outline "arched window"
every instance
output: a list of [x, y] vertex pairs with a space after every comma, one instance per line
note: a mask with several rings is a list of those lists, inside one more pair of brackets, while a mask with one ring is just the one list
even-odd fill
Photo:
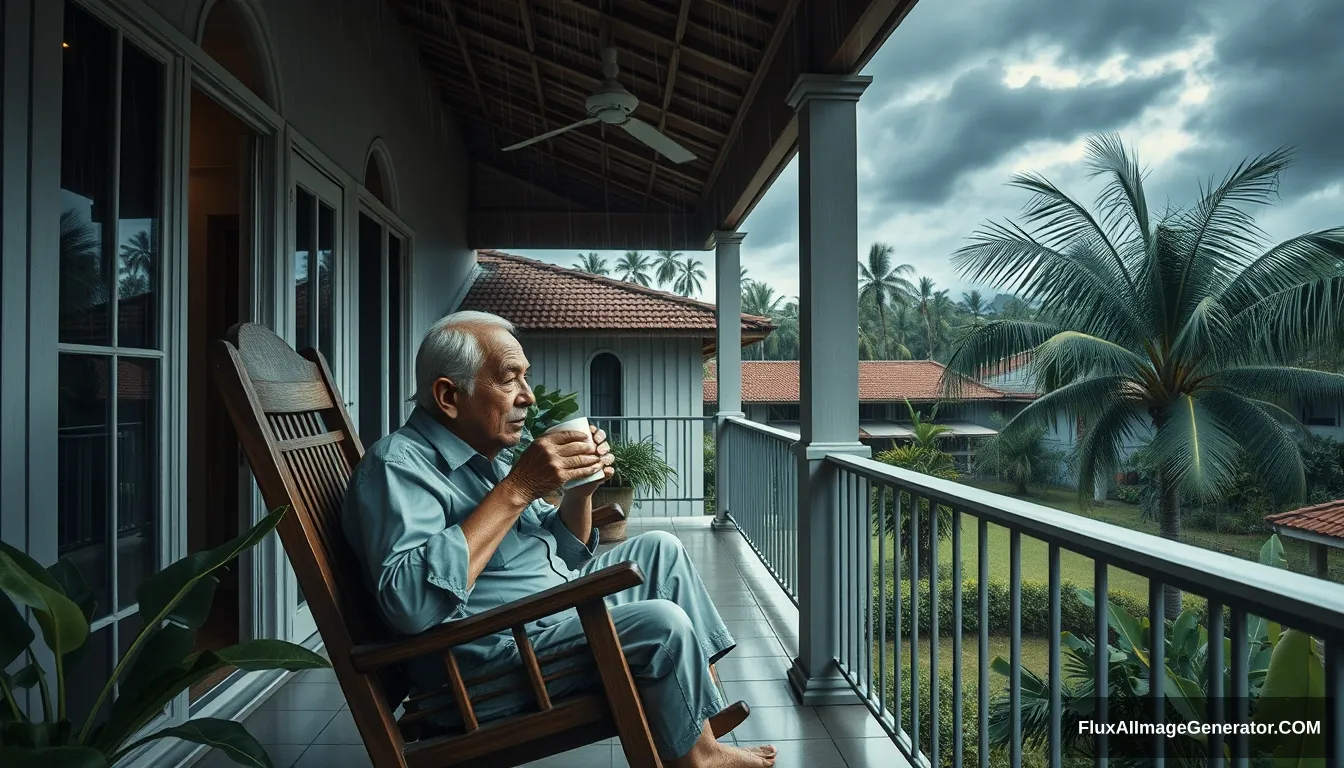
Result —
[[272, 107], [278, 107], [278, 86], [263, 33], [254, 9], [239, 0], [220, 0], [207, 5], [198, 34], [201, 49], [233, 75], [251, 91]]
[[623, 417], [622, 386], [622, 368], [620, 360], [613, 354], [604, 352], [595, 356], [590, 363], [590, 393], [589, 416], [595, 420], [598, 426], [614, 437], [619, 434], [620, 422], [601, 417]]

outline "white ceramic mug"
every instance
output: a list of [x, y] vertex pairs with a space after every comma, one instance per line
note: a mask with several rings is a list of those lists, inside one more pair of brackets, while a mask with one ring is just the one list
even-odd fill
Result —
[[[557, 432], [574, 431], [582, 432], [587, 437], [591, 446], [592, 443], [592, 432], [587, 418], [583, 416], [575, 416], [546, 430], [543, 434], [549, 434]], [[568, 490], [578, 486], [604, 479], [605, 473], [603, 469], [599, 469], [595, 474], [568, 482], [561, 489]]]

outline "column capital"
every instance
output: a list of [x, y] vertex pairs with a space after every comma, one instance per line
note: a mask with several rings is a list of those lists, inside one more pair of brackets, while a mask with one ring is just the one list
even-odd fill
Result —
[[814, 99], [849, 101], [857, 101], [871, 83], [873, 78], [865, 75], [845, 75], [810, 73], [803, 73], [798, 77], [787, 98], [787, 103], [796, 110], [808, 101]]
[[739, 231], [721, 231], [717, 230], [712, 233], [711, 243], [713, 248], [723, 244], [741, 244], [748, 233]]

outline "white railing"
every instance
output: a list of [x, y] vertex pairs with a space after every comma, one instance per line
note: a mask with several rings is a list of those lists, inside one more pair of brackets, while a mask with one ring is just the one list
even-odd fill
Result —
[[[979, 765], [1072, 764], [1080, 757], [1104, 765], [1098, 754], [1131, 759], [1125, 764], [1188, 765], [1246, 765], [1256, 739], [1245, 734], [1169, 739], [1159, 735], [1107, 735], [1102, 727], [1080, 736], [1082, 722], [1251, 723], [1268, 705], [1310, 720], [1310, 707], [1317, 707], [1324, 739], [1301, 748], [1320, 758], [1322, 748], [1344, 757], [1344, 709], [1334, 704], [1344, 692], [1344, 586], [859, 458], [828, 455], [839, 503], [839, 595], [817, 595], [840, 603], [838, 664], [843, 675], [909, 760], [918, 765]], [[1259, 697], [1269, 659], [1288, 628], [1301, 630], [1293, 659], [1304, 671], [1314, 662], [1325, 677], [1315, 696], [1268, 701]], [[1091, 562], [1090, 593], [1081, 594], [1060, 577], [1064, 556], [1076, 574], [1081, 557]], [[1029, 565], [1046, 567], [1044, 584], [1023, 581], [1023, 539], [1034, 544]], [[1166, 614], [1166, 588], [1181, 590], [1185, 609], [1180, 618]], [[1111, 578], [1131, 584], [1146, 578], [1146, 590], [1127, 595], [1109, 590]], [[1142, 621], [1166, 629], [1167, 643], [1150, 643]], [[991, 562], [991, 538], [999, 555], [1007, 548], [1007, 580], [990, 575], [1004, 565], [1000, 557]], [[964, 641], [976, 643], [969, 676], [963, 668]], [[1093, 638], [1108, 637], [1110, 653], [1091, 653]], [[1006, 646], [1005, 665], [993, 664], [994, 645]], [[1112, 611], [1095, 611], [1085, 605], [1090, 595]], [[767, 466], [759, 462], [745, 473], [765, 475]], [[963, 572], [963, 560], [975, 563], [970, 574]], [[991, 697], [991, 673], [1000, 692]], [[1024, 657], [1024, 638], [1035, 652]]]
[[724, 477], [716, 478], [717, 504], [722, 504], [727, 514], [790, 598], [797, 604], [798, 459], [794, 451], [797, 435], [754, 422], [735, 418], [727, 422], [717, 449], [724, 455]]
[[705, 456], [707, 440], [712, 441], [712, 434], [707, 428], [712, 419], [701, 416], [672, 417], [589, 417], [590, 422], [607, 432], [610, 441], [652, 441], [661, 456], [676, 473], [663, 488], [655, 489], [636, 489], [634, 509], [628, 511], [632, 517], [678, 517], [701, 516], [705, 515]]

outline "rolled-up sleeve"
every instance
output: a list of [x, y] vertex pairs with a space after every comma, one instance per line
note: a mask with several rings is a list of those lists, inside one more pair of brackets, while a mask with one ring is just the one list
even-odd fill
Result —
[[536, 501], [537, 512], [543, 526], [550, 531], [557, 543], [557, 553], [568, 567], [572, 570], [578, 569], [594, 556], [599, 542], [599, 532], [595, 527], [591, 530], [589, 541], [585, 543], [577, 538], [561, 518], [558, 508], [543, 501]]
[[404, 459], [393, 456], [357, 472], [347, 497], [344, 523], [347, 539], [361, 555], [385, 618], [396, 630], [413, 635], [463, 614], [471, 589], [468, 585], [469, 552], [464, 534], [459, 525], [445, 526], [445, 520], [452, 519], [452, 510], [424, 484], [424, 471], [407, 465]]

